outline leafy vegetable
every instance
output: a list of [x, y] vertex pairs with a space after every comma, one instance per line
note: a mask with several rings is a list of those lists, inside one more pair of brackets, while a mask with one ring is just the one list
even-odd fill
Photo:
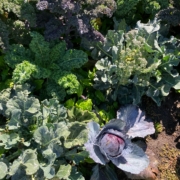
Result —
[[[75, 38], [80, 37], [84, 37], [90, 40], [98, 40], [103, 41], [104, 38], [102, 34], [93, 28], [92, 24], [92, 20], [103, 17], [103, 16], [112, 17], [112, 16], [116, 9], [116, 4], [114, 0], [100, 0], [94, 1], [90, 0], [86, 1], [75, 1], [69, 0], [65, 1], [63, 0], [57, 1], [53, 0], [39, 0], [36, 6], [38, 10], [43, 11], [47, 10], [42, 15], [38, 16], [38, 25], [42, 25], [40, 26], [46, 29], [44, 33], [47, 40], [53, 40], [61, 37], [66, 41], [69, 46], [73, 47], [72, 39], [74, 38], [69, 34], [75, 34]], [[46, 21], [44, 21], [44, 16], [46, 13]]]
[[155, 132], [155, 130], [152, 122], [148, 122], [144, 114], [138, 107], [131, 105], [124, 107], [120, 108], [117, 113], [117, 119], [112, 120], [104, 126], [102, 130], [100, 130], [100, 126], [96, 123], [92, 121], [87, 126], [89, 130], [88, 140], [85, 146], [86, 149], [89, 153], [91, 158], [97, 163], [104, 165], [110, 161], [111, 161], [119, 168], [127, 172], [134, 174], [138, 174], [148, 166], [149, 162], [148, 158], [142, 149], [136, 145], [131, 142], [131, 139], [135, 137], [144, 137]]
[[72, 73], [72, 70], [79, 68], [86, 63], [88, 59], [86, 53], [81, 50], [77, 50], [71, 49], [66, 51], [66, 45], [64, 41], [56, 43], [52, 43], [45, 41], [43, 36], [36, 32], [31, 32], [32, 40], [29, 46], [29, 49], [24, 48], [22, 45], [15, 44], [10, 47], [10, 49], [5, 56], [5, 60], [10, 67], [15, 68], [13, 72], [13, 79], [14, 83], [22, 84], [34, 78], [37, 80], [42, 79], [48, 79], [48, 82], [46, 86], [48, 95], [58, 98], [60, 100], [64, 100], [66, 94], [76, 94], [81, 95], [80, 86], [81, 86], [75, 74]]
[[177, 71], [174, 67], [178, 65], [180, 61], [180, 57], [177, 52], [178, 52], [180, 48], [178, 39], [171, 37], [170, 39], [166, 38], [159, 34], [160, 28], [160, 24], [155, 20], [146, 24], [138, 22], [136, 28], [126, 32], [122, 30], [115, 31], [113, 30], [109, 30], [104, 43], [91, 44], [92, 54], [93, 58], [99, 59], [95, 65], [97, 69], [95, 78], [94, 79], [94, 87], [99, 90], [105, 93], [107, 99], [111, 99], [114, 101], [119, 100], [119, 103], [124, 104], [131, 104], [129, 103], [137, 104], [141, 101], [141, 97], [146, 94], [150, 97], [159, 105], [164, 96], [168, 96], [171, 86], [178, 90], [179, 86], [179, 75]]
[[[71, 109], [67, 110], [63, 105], [59, 104], [58, 100], [54, 98], [49, 100], [46, 99], [41, 102], [36, 98], [30, 95], [30, 87], [26, 84], [23, 86], [19, 85], [15, 85], [12, 89], [8, 89], [1, 91], [0, 100], [1, 113], [6, 119], [4, 126], [7, 128], [1, 129], [0, 144], [1, 153], [4, 153], [2, 162], [0, 159], [0, 169], [4, 169], [2, 174], [1, 172], [0, 179], [8, 176], [14, 179], [22, 178], [29, 179], [33, 177], [37, 179], [42, 179], [61, 178], [63, 174], [63, 179], [85, 179], [79, 170], [75, 167], [83, 162], [88, 156], [88, 152], [84, 151], [83, 145], [87, 140], [87, 133], [86, 124], [94, 119], [98, 122], [98, 118], [96, 117], [95, 113], [77, 108], [77, 110]], [[8, 150], [12, 153], [10, 154], [5, 152]]]

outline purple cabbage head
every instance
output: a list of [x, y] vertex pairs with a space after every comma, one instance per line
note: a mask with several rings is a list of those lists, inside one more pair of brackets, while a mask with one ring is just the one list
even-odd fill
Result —
[[88, 123], [89, 134], [88, 137], [88, 142], [84, 144], [86, 149], [89, 153], [91, 158], [97, 163], [104, 165], [110, 161], [114, 164], [119, 168], [127, 172], [134, 174], [138, 174], [147, 167], [149, 163], [149, 159], [145, 153], [140, 147], [135, 144], [131, 142], [131, 139], [137, 137], [144, 137], [155, 132], [154, 126], [152, 122], [148, 122], [145, 118], [145, 114], [137, 106], [131, 105], [119, 109], [117, 113], [117, 119], [112, 120], [101, 129], [98, 123], [92, 122]]

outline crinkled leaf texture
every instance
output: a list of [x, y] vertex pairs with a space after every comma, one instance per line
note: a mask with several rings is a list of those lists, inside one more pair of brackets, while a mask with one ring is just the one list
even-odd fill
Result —
[[[131, 105], [122, 108], [118, 111], [117, 116], [118, 119], [114, 119], [104, 126], [104, 128], [100, 131], [100, 126], [94, 122], [89, 122], [87, 126], [89, 130], [88, 141], [85, 145], [86, 150], [89, 152], [91, 158], [97, 163], [104, 165], [108, 162], [111, 161], [119, 168], [127, 172], [134, 174], [138, 174], [147, 167], [149, 163], [149, 159], [145, 153], [140, 147], [135, 144], [131, 142], [131, 138], [138, 137], [145, 137], [146, 135], [154, 133], [155, 131], [152, 123], [144, 121], [145, 119], [144, 113], [136, 106]], [[121, 153], [114, 156], [109, 155], [102, 147], [102, 143], [101, 139], [103, 138], [105, 134], [110, 134], [119, 137], [124, 140], [125, 144]]]

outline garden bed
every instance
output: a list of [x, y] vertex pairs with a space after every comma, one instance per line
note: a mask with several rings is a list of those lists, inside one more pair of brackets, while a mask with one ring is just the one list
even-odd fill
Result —
[[122, 180], [135, 179], [158, 180], [180, 180], [180, 175], [180, 0], [174, 0], [89, 0], [85, 1], [75, 0], [1, 0], [0, 7], [0, 179], [51, 180]]
[[[162, 103], [162, 105], [158, 107], [151, 99], [147, 97], [143, 97], [143, 100], [141, 106], [145, 111], [148, 117], [152, 119], [155, 124], [156, 133], [152, 135], [147, 137], [144, 143], [139, 145], [148, 153], [151, 162], [149, 168], [146, 173], [147, 179], [165, 180], [179, 180], [180, 176], [180, 115], [180, 94], [171, 89], [170, 94], [166, 97]], [[123, 180], [131, 180], [124, 173], [117, 170], [119, 174], [119, 178]]]

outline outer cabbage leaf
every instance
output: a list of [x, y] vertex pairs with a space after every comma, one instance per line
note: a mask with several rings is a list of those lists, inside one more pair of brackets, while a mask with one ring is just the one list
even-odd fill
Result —
[[109, 180], [113, 179], [114, 180], [118, 180], [118, 178], [114, 171], [112, 170], [114, 169], [109, 168], [111, 167], [106, 164], [106, 166], [104, 167], [97, 164], [97, 165], [93, 167], [93, 173], [90, 180]]
[[135, 144], [129, 142], [129, 143], [119, 158], [112, 158], [111, 161], [119, 168], [125, 171], [130, 172], [133, 174], [138, 174], [144, 169], [148, 166], [149, 162], [149, 160], [147, 156], [141, 148]]
[[129, 106], [123, 107], [118, 110], [117, 113], [117, 119], [120, 119], [125, 122], [125, 125], [124, 130], [127, 131], [127, 135], [132, 138], [137, 137], [144, 137], [155, 132], [154, 126], [152, 122], [148, 122], [145, 116], [145, 113], [140, 109], [136, 106], [131, 105]]
[[120, 109], [117, 114], [117, 119], [113, 119], [108, 123], [101, 129], [97, 123], [93, 122], [88, 122], [87, 128], [89, 129], [88, 140], [85, 144], [85, 148], [89, 153], [91, 158], [97, 163], [104, 165], [110, 161], [114, 164], [119, 168], [127, 172], [134, 174], [138, 174], [148, 166], [149, 160], [143, 149], [131, 142], [131, 139], [137, 137], [143, 137], [147, 135], [155, 132], [153, 125], [149, 122], [144, 121], [145, 119], [144, 113], [137, 107], [132, 105], [121, 108]]
[[103, 155], [102, 154], [98, 146], [94, 146], [94, 141], [95, 143], [96, 138], [100, 131], [100, 127], [99, 124], [96, 123], [92, 121], [87, 124], [87, 127], [89, 131], [88, 136], [88, 140], [86, 144], [85, 142], [85, 147], [86, 149], [89, 153], [91, 158], [97, 163], [103, 164], [104, 165], [105, 165], [107, 161], [108, 162], [107, 158]]

